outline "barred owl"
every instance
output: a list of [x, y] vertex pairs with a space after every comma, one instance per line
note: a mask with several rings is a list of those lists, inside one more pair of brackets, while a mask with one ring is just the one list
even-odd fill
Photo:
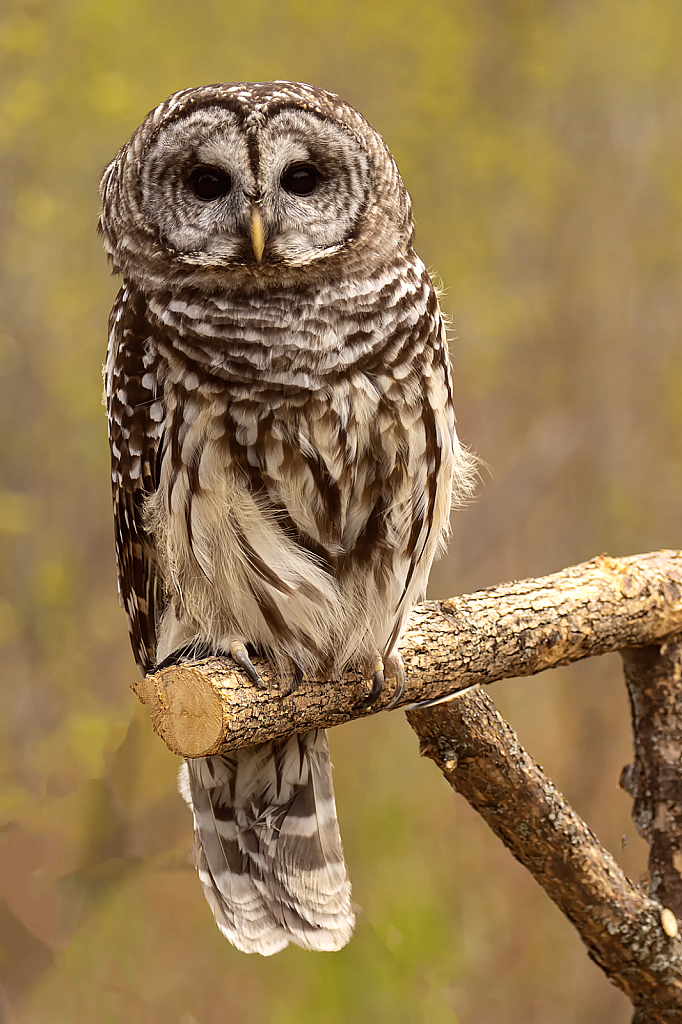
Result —
[[[140, 671], [210, 652], [231, 655], [256, 685], [263, 685], [251, 656], [260, 651], [290, 686], [306, 674], [333, 679], [349, 665], [362, 670], [372, 702], [388, 680], [400, 697], [405, 677], [397, 646], [406, 618], [425, 590], [429, 569], [446, 533], [451, 505], [470, 486], [470, 459], [457, 441], [446, 336], [437, 298], [426, 268], [412, 249], [411, 202], [383, 139], [357, 111], [333, 94], [300, 83], [219, 84], [178, 92], [152, 111], [103, 173], [100, 226], [108, 257], [124, 281], [112, 311], [105, 373], [120, 597]], [[292, 942], [307, 949], [337, 950], [347, 942], [355, 925], [336, 814], [326, 734], [308, 731], [249, 749], [187, 761], [181, 770], [181, 791], [194, 811], [194, 861], [218, 926], [236, 948], [268, 955]]]

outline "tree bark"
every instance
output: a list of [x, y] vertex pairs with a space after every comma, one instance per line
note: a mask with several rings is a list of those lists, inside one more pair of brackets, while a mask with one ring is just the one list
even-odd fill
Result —
[[[408, 679], [405, 693], [396, 706], [406, 706], [409, 721], [419, 736], [421, 753], [432, 758], [448, 780], [472, 805], [575, 925], [591, 956], [631, 999], [643, 1024], [671, 1024], [682, 1020], [682, 945], [677, 918], [682, 912], [682, 648], [674, 637], [682, 632], [682, 551], [664, 551], [625, 558], [600, 557], [546, 577], [505, 584], [462, 597], [417, 606], [400, 643]], [[632, 708], [635, 749], [634, 763], [624, 770], [621, 783], [634, 797], [634, 824], [651, 845], [651, 893], [632, 883], [521, 745], [486, 694], [474, 687], [504, 678], [530, 675], [558, 665], [616, 650], [622, 653]], [[166, 668], [132, 685], [141, 700], [150, 706], [153, 726], [173, 751], [191, 758], [261, 742], [297, 731], [331, 726], [386, 709], [395, 689], [391, 683], [371, 710], [359, 706], [369, 684], [353, 672], [337, 681], [305, 681], [294, 693], [281, 689], [265, 661], [255, 659], [267, 687], [262, 689], [249, 683], [229, 659], [215, 658]]]
[[519, 743], [514, 731], [498, 713], [487, 693], [477, 690], [450, 702], [408, 712], [408, 719], [420, 739], [420, 753], [434, 760], [451, 786], [464, 796], [574, 925], [592, 958], [640, 1010], [640, 1017], [649, 1024], [671, 1023], [682, 1020], [682, 940], [666, 926], [668, 918], [661, 905], [628, 879], [614, 860]]
[[639, 833], [650, 845], [649, 874], [651, 891], [682, 920], [682, 646], [680, 642], [671, 641], [642, 648], [629, 648], [621, 652], [630, 699], [633, 726], [634, 762], [625, 768], [621, 776], [621, 786], [634, 798], [633, 820]]
[[[625, 558], [598, 557], [586, 563], [540, 578], [509, 583], [441, 602], [427, 602], [415, 608], [400, 644], [408, 678], [405, 693], [398, 706], [441, 697], [479, 683], [532, 674], [583, 658], [638, 645], [649, 645], [682, 629], [682, 552], [666, 551]], [[139, 698], [150, 707], [153, 726], [173, 752], [194, 758], [317, 727], [329, 727], [386, 709], [395, 688], [389, 680], [380, 699], [368, 710], [358, 707], [369, 686], [354, 672], [337, 681], [305, 681], [293, 694], [278, 690], [278, 681], [264, 660], [254, 659], [268, 688], [261, 689], [248, 682], [230, 659], [219, 658], [168, 667], [132, 685]]]

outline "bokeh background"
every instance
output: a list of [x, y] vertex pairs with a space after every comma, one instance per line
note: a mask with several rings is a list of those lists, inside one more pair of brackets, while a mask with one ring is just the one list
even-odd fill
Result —
[[[682, 303], [682, 7], [677, 0], [241, 0], [3, 0], [0, 9], [0, 661], [2, 676], [0, 831], [0, 1020], [5, 1024], [377, 1024], [562, 1024], [630, 1021], [630, 1006], [590, 962], [571, 928], [480, 820], [417, 755], [417, 743], [400, 712], [335, 730], [331, 737], [339, 815], [359, 913], [356, 937], [342, 953], [313, 955], [293, 948], [272, 959], [249, 958], [229, 947], [214, 926], [188, 855], [192, 822], [175, 789], [177, 762], [153, 732], [128, 687], [135, 672], [116, 595], [105, 422], [100, 396], [108, 311], [116, 291], [96, 237], [97, 185], [102, 168], [151, 107], [177, 88], [219, 81], [296, 78], [334, 89], [360, 108], [390, 144], [414, 199], [418, 251], [442, 281], [451, 324], [460, 434], [485, 462], [478, 501], [456, 517], [452, 547], [433, 573], [431, 596], [448, 596], [512, 578], [543, 574], [604, 552], [623, 554], [681, 545]], [[616, 656], [493, 687], [493, 695], [526, 744], [634, 879], [645, 872], [646, 853], [629, 820], [630, 801], [616, 783], [631, 753], [626, 698]]]

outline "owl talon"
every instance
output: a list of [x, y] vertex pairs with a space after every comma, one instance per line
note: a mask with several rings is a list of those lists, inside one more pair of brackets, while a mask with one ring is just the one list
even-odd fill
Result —
[[364, 700], [360, 702], [359, 707], [362, 711], [372, 706], [380, 696], [383, 690], [385, 679], [383, 660], [378, 659], [375, 664], [372, 679], [372, 686], [370, 692]]
[[262, 688], [267, 688], [267, 685], [256, 668], [253, 664], [250, 658], [245, 645], [240, 641], [232, 641], [230, 644], [230, 653], [232, 658], [247, 674], [252, 681], [258, 686]]
[[389, 710], [395, 707], [401, 700], [404, 695], [406, 687], [406, 676], [404, 668], [401, 666], [398, 671], [396, 677], [396, 688], [393, 696], [387, 705], [386, 710]]
[[164, 659], [153, 667], [150, 674], [157, 672], [162, 669], [178, 665], [184, 662], [198, 661], [211, 657], [220, 657], [220, 652], [210, 644], [206, 642], [193, 640], [187, 643], [173, 651]]

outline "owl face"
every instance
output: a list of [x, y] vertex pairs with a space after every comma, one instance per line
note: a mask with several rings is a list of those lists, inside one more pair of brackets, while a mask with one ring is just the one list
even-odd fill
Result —
[[267, 83], [263, 85], [213, 86], [178, 93], [152, 112], [106, 170], [102, 182], [101, 228], [115, 266], [134, 277], [182, 276], [206, 283], [263, 282], [282, 273], [309, 275], [312, 269], [375, 259], [384, 262], [410, 244], [412, 230], [408, 198], [394, 162], [380, 136], [353, 108], [324, 91], [289, 83]]
[[186, 264], [219, 265], [277, 262], [301, 267], [334, 254], [351, 238], [366, 200], [370, 177], [368, 155], [352, 135], [308, 112], [288, 109], [272, 117], [260, 131], [248, 135], [233, 112], [212, 105], [182, 122], [169, 125], [149, 150], [141, 179], [144, 214], [159, 227], [161, 239]]

